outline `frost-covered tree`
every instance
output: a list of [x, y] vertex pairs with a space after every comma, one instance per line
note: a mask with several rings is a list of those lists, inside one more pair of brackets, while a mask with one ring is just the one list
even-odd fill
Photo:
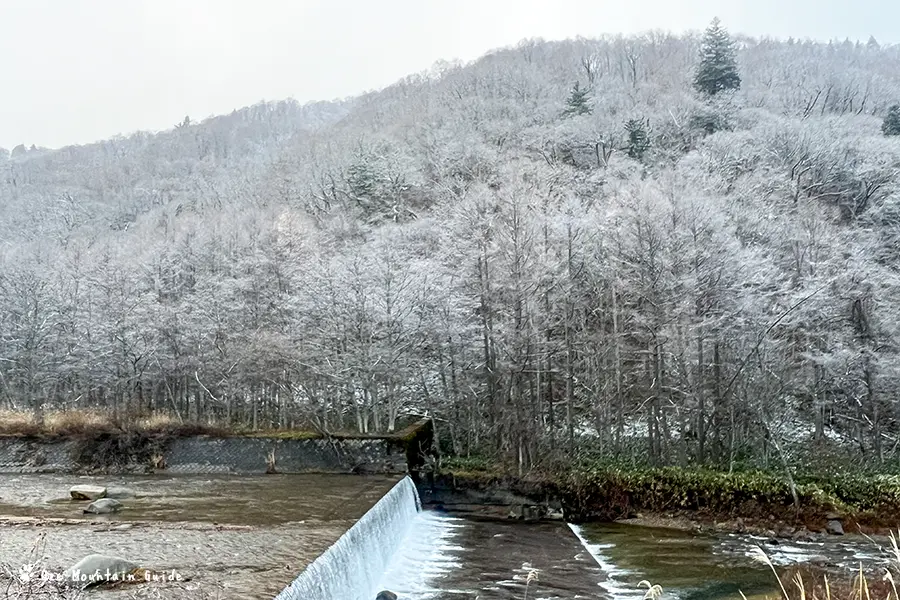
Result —
[[741, 85], [741, 78], [738, 71], [736, 56], [736, 45], [717, 17], [715, 18], [705, 32], [701, 45], [700, 62], [697, 68], [694, 80], [695, 89], [706, 96], [713, 96], [722, 91], [739, 89]]
[[900, 105], [896, 104], [890, 107], [887, 114], [884, 119], [882, 125], [882, 132], [887, 136], [895, 136], [900, 135]]

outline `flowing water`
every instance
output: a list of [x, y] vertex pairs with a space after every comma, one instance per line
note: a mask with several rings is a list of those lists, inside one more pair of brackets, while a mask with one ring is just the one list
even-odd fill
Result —
[[399, 482], [360, 519], [333, 545], [319, 557], [288, 587], [278, 596], [276, 600], [302, 600], [339, 598], [345, 600], [369, 600], [375, 595], [378, 581], [406, 536], [421, 508], [417, 491], [412, 481], [407, 477]]
[[[412, 528], [403, 549], [397, 556], [382, 580], [382, 588], [394, 591], [404, 600], [523, 599], [528, 588], [528, 598], [598, 598], [603, 594], [600, 584], [605, 578], [602, 570], [564, 523], [525, 523], [464, 519], [426, 511]], [[537, 569], [537, 581], [529, 581], [529, 574]], [[437, 537], [438, 543], [433, 546], [426, 535]]]
[[417, 515], [401, 547], [381, 581], [381, 588], [393, 590], [404, 600], [521, 600], [526, 597], [536, 600], [590, 599], [641, 600], [648, 589], [639, 585], [644, 580], [662, 586], [665, 598], [684, 600], [741, 600], [741, 595], [778, 597], [777, 584], [769, 568], [752, 558], [752, 547], [761, 546], [775, 565], [811, 563], [849, 574], [862, 563], [869, 566], [883, 565], [888, 558], [871, 542], [860, 538], [832, 538], [816, 542], [781, 542], [773, 545], [767, 539], [744, 535], [718, 534], [699, 535], [683, 531], [616, 524], [567, 525], [563, 523], [527, 523], [475, 520], [427, 511]]
[[[642, 600], [645, 590], [638, 585], [643, 579], [664, 587], [665, 597], [683, 600], [724, 600], [777, 592], [771, 571], [750, 556], [754, 545], [762, 546], [775, 564], [814, 563], [848, 571], [862, 562], [870, 566], [884, 563], [887, 557], [868, 541], [847, 537], [808, 542], [767, 543], [765, 539], [741, 535], [705, 534], [613, 524], [568, 525], [562, 522], [529, 523], [480, 519], [423, 509], [410, 478], [308, 475], [83, 478], [48, 475], [0, 476], [0, 563], [19, 564], [32, 554], [50, 568], [64, 568], [93, 551], [119, 555], [158, 571], [174, 570], [192, 579], [178, 585], [154, 584], [149, 597], [195, 599], [372, 600], [380, 589], [394, 590], [402, 600], [543, 600], [603, 599], [608, 600]], [[120, 514], [98, 517], [80, 514], [84, 504], [66, 499], [71, 484], [101, 482], [126, 505]], [[133, 591], [91, 592], [99, 598], [132, 596]], [[36, 540], [43, 541], [33, 553]]]
[[[94, 477], [25, 474], [21, 475], [0, 475], [0, 515], [51, 518], [71, 518], [101, 522], [131, 522], [145, 520], [157, 522], [195, 522], [253, 526], [266, 526], [302, 521], [328, 521], [359, 518], [387, 492], [400, 476], [302, 475], [210, 475]], [[69, 488], [77, 484], [95, 484], [107, 487], [111, 497], [119, 498], [125, 506], [122, 511], [113, 515], [92, 516], [81, 514], [86, 503], [70, 500]]]
[[[647, 588], [638, 585], [645, 580], [663, 587], [666, 598], [685, 600], [739, 600], [742, 596], [778, 595], [777, 583], [768, 567], [753, 559], [751, 549], [758, 544], [776, 565], [815, 564], [849, 574], [862, 563], [868, 566], [883, 565], [888, 558], [867, 540], [842, 538], [816, 542], [781, 542], [771, 546], [765, 538], [725, 534], [696, 535], [689, 532], [614, 524], [594, 524], [582, 526], [549, 523], [531, 524], [479, 521], [426, 512], [418, 517], [400, 553], [395, 558], [383, 582], [385, 588], [397, 591], [404, 600], [452, 600], [473, 599], [522, 600], [528, 590], [528, 598], [550, 600], [599, 598], [613, 600], [642, 600]], [[528, 573], [536, 569], [537, 578], [528, 583]]]
[[712, 536], [702, 536], [674, 530], [635, 527], [627, 525], [603, 524], [572, 528], [593, 557], [602, 565], [607, 575], [603, 588], [613, 598], [640, 600], [647, 590], [638, 585], [643, 580], [662, 586], [668, 596], [675, 596], [684, 600], [717, 600], [729, 598], [740, 598], [740, 593], [750, 596], [778, 591], [771, 572], [746, 554], [753, 545], [740, 543], [735, 546], [747, 552], [722, 553], [721, 540]]
[[876, 569], [887, 564], [887, 556], [871, 541], [858, 538], [832, 538], [811, 542], [781, 540], [774, 544], [767, 538], [734, 534], [694, 534], [682, 531], [617, 524], [593, 524], [571, 529], [604, 568], [608, 578], [603, 587], [615, 598], [640, 600], [645, 592], [637, 585], [643, 580], [662, 586], [669, 595], [685, 600], [719, 600], [764, 594], [779, 595], [776, 581], [769, 567], [753, 558], [755, 547], [762, 549], [774, 565], [787, 566], [801, 564], [814, 565], [825, 568], [836, 575], [852, 573], [861, 564]]

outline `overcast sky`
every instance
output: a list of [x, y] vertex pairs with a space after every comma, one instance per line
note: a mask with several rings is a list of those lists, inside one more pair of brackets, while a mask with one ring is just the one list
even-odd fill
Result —
[[532, 36], [550, 39], [663, 29], [677, 32], [702, 29], [716, 15], [731, 31], [756, 35], [825, 39], [867, 39], [872, 34], [882, 43], [900, 43], [900, 2], [885, 0], [495, 0], [0, 0], [0, 146], [9, 149], [20, 143], [52, 147], [98, 140], [120, 133], [169, 128], [186, 115], [196, 120], [259, 102], [293, 97], [302, 102], [348, 96], [387, 85], [406, 75], [429, 68], [437, 59], [474, 59], [488, 51]]

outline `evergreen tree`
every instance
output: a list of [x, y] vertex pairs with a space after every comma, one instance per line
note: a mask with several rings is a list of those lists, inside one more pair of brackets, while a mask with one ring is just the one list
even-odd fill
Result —
[[580, 82], [576, 82], [567, 101], [567, 107], [563, 112], [563, 116], [572, 116], [588, 114], [592, 114], [592, 109], [589, 104], [590, 97], [589, 94], [589, 89], [580, 89]]
[[628, 140], [626, 148], [627, 154], [630, 158], [637, 160], [641, 160], [646, 152], [650, 147], [649, 126], [649, 122], [635, 119], [631, 119], [625, 123], [625, 129], [628, 135]]
[[890, 107], [887, 115], [884, 120], [882, 126], [883, 133], [887, 136], [893, 136], [900, 135], [900, 105], [894, 105]]
[[740, 89], [741, 79], [737, 69], [735, 44], [717, 17], [705, 32], [701, 47], [701, 60], [695, 76], [694, 85], [699, 92], [711, 97], [721, 91]]
[[346, 176], [346, 180], [350, 192], [357, 202], [369, 201], [378, 195], [379, 182], [379, 178], [377, 173], [368, 162], [364, 156], [357, 160], [347, 167]]

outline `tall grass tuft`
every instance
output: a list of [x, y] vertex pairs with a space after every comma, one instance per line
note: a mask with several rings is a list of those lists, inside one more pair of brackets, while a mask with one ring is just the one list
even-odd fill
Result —
[[647, 587], [647, 591], [644, 595], [643, 600], [659, 600], [663, 594], [663, 590], [661, 586], [652, 584], [648, 580], [644, 580], [638, 583], [638, 587]]
[[528, 600], [528, 594], [529, 588], [531, 583], [539, 580], [539, 571], [536, 569], [530, 569], [526, 578], [526, 585], [524, 595], [524, 600]]
[[756, 560], [768, 566], [772, 571], [780, 587], [782, 593], [785, 600], [791, 600], [789, 595], [771, 560], [765, 552], [760, 546], [757, 545], [752, 548], [751, 553], [752, 551], [751, 557]]

